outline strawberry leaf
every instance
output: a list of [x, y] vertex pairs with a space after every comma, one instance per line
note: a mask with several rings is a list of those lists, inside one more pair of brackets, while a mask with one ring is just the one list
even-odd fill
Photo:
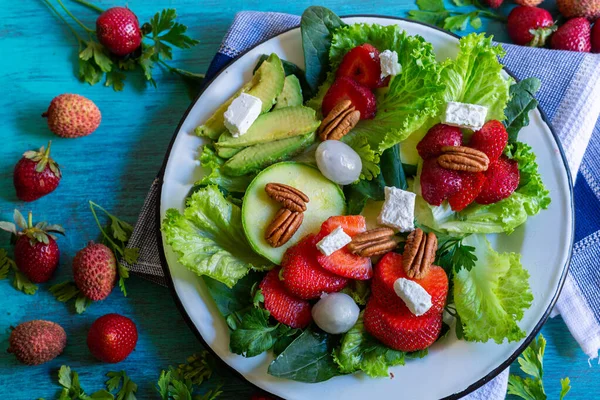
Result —
[[16, 225], [13, 223], [8, 222], [4, 221], [0, 221], [0, 229], [9, 232], [14, 235], [18, 234], [17, 233]]
[[75, 301], [75, 309], [77, 313], [77, 314], [81, 314], [91, 305], [92, 301], [81, 293], [79, 293]]
[[23, 229], [27, 229], [28, 225], [26, 220], [22, 214], [21, 213], [21, 212], [16, 209], [14, 211], [13, 217], [15, 222], [19, 228]]

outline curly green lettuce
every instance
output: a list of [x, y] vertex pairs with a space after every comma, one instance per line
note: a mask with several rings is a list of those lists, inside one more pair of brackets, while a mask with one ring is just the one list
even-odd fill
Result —
[[529, 273], [523, 267], [520, 261], [520, 253], [500, 253], [495, 251], [484, 235], [472, 235], [462, 240], [464, 245], [474, 246], [477, 259], [474, 267], [468, 271], [464, 268], [455, 274], [453, 280], [453, 291], [456, 310], [463, 325], [464, 336], [467, 340], [485, 342], [491, 339], [498, 343], [502, 343], [504, 339], [511, 341], [517, 341], [525, 337], [525, 333], [517, 324], [523, 317], [525, 310], [529, 308], [533, 300], [533, 296], [529, 284]]
[[517, 142], [507, 147], [507, 154], [519, 163], [520, 181], [517, 190], [509, 197], [499, 202], [488, 205], [481, 205], [473, 203], [458, 213], [451, 210], [449, 205], [445, 203], [438, 207], [429, 205], [420, 195], [420, 169], [415, 181], [415, 190], [418, 194], [415, 207], [415, 217], [419, 223], [440, 232], [460, 234], [477, 233], [511, 233], [526, 221], [528, 217], [536, 215], [543, 209], [547, 209], [551, 201], [549, 193], [542, 180], [535, 154], [530, 146], [521, 142]]
[[168, 209], [161, 228], [167, 243], [178, 255], [178, 261], [188, 269], [200, 276], [207, 276], [223, 283], [231, 288], [253, 268], [265, 268], [270, 264], [252, 250], [245, 236], [242, 225], [240, 208], [226, 200], [216, 186], [213, 185], [197, 190], [189, 199], [182, 215], [177, 209]]
[[247, 187], [255, 175], [250, 175], [235, 177], [228, 176], [222, 172], [221, 168], [226, 161], [218, 156], [213, 148], [208, 145], [203, 145], [199, 159], [201, 166], [207, 169], [208, 173], [195, 183], [195, 186], [200, 186], [217, 185], [220, 189], [230, 193], [244, 193]]

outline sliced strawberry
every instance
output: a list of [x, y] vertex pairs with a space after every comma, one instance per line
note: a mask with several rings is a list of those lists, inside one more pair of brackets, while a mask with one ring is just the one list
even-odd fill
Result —
[[410, 313], [388, 311], [383, 307], [372, 297], [367, 304], [364, 313], [364, 326], [367, 332], [387, 346], [400, 351], [411, 352], [425, 349], [435, 342], [441, 332], [442, 322], [442, 313], [429, 316], [425, 316], [415, 317]]
[[306, 237], [296, 245], [287, 250], [288, 255], [284, 257], [283, 270], [283, 284], [289, 293], [302, 299], [312, 299], [320, 297], [323, 292], [328, 293], [340, 291], [347, 285], [348, 279], [333, 274], [322, 268], [317, 260], [318, 251], [316, 248], [317, 236], [312, 234]]
[[381, 78], [381, 70], [379, 52], [375, 47], [367, 43], [352, 49], [344, 56], [336, 73], [337, 78], [348, 77], [365, 86], [371, 88], [375, 88], [385, 86], [384, 82]]
[[374, 95], [368, 87], [362, 85], [350, 78], [346, 77], [339, 77], [331, 86], [323, 99], [322, 108], [323, 115], [328, 115], [331, 110], [340, 102], [344, 100], [350, 100], [352, 104], [360, 113], [360, 119], [371, 119], [375, 117], [376, 111], [376, 100]]
[[[416, 318], [410, 311], [402, 299], [398, 296], [394, 290], [394, 283], [397, 279], [402, 278], [409, 279], [404, 270], [402, 263], [402, 255], [390, 252], [383, 256], [376, 266], [371, 288], [372, 295], [380, 305], [388, 310], [398, 312], [408, 313], [412, 315]], [[428, 316], [442, 313], [445, 305], [449, 287], [448, 278], [443, 268], [433, 265], [427, 275], [421, 279], [412, 279], [427, 291], [432, 298], [432, 307], [422, 316]]]
[[424, 161], [420, 178], [421, 188], [421, 193], [424, 199], [431, 205], [439, 206], [446, 199], [460, 190], [462, 177], [458, 171], [450, 170], [442, 168], [438, 163], [436, 158], [429, 158]]
[[485, 174], [481, 172], [476, 173], [462, 172], [462, 182], [460, 190], [448, 198], [449, 203], [453, 211], [461, 211], [474, 201], [481, 191], [485, 182]]
[[508, 142], [508, 134], [503, 124], [495, 119], [490, 121], [486, 122], [482, 128], [474, 133], [469, 142], [469, 146], [485, 153], [492, 162], [498, 159], [502, 154]]
[[275, 268], [268, 273], [263, 279], [259, 286], [264, 297], [264, 306], [278, 322], [285, 324], [294, 328], [303, 328], [310, 324], [312, 320], [310, 304], [305, 300], [299, 299], [289, 294], [285, 289], [282, 282], [279, 279], [279, 274], [280, 268]]
[[485, 173], [486, 180], [479, 194], [475, 201], [480, 204], [490, 204], [495, 203], [508, 197], [517, 189], [520, 179], [520, 175], [517, 161], [509, 159], [504, 155], [490, 165]]
[[355, 235], [366, 231], [366, 221], [364, 217], [360, 215], [351, 215], [347, 216], [334, 216], [329, 218], [324, 222], [322, 224], [320, 233], [322, 233], [323, 237], [334, 231], [337, 228], [341, 226], [346, 234], [352, 237]]
[[463, 136], [460, 128], [442, 124], [437, 124], [429, 129], [427, 133], [417, 145], [417, 150], [420, 156], [424, 159], [435, 156], [438, 156], [441, 152], [442, 147], [447, 146], [462, 146], [463, 141], [462, 140]]

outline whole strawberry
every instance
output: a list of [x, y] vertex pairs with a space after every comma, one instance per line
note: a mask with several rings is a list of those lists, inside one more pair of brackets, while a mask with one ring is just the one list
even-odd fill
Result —
[[514, 2], [519, 5], [524, 6], [528, 6], [533, 7], [538, 5], [542, 3], [544, 1], [542, 0], [515, 0]]
[[100, 42], [112, 53], [119, 56], [124, 56], [136, 50], [141, 44], [142, 37], [137, 16], [130, 10], [124, 7], [113, 7], [103, 12], [98, 18], [96, 22], [96, 34]]
[[568, 20], [565, 24], [558, 28], [558, 30], [552, 35], [551, 42], [551, 46], [553, 49], [566, 50], [580, 52], [591, 52], [591, 26], [589, 21], [586, 18], [580, 17]]
[[87, 342], [88, 347], [93, 356], [101, 361], [109, 363], [117, 363], [126, 359], [136, 346], [138, 335], [136, 326], [132, 320], [124, 316], [114, 313], [103, 316], [97, 319], [92, 325], [88, 333]]
[[595, 22], [591, 32], [591, 36], [592, 52], [595, 53], [600, 53], [600, 19]]
[[50, 156], [51, 141], [46, 150], [43, 145], [38, 151], [29, 151], [25, 152], [14, 168], [13, 175], [13, 181], [16, 191], [16, 195], [20, 200], [29, 202], [40, 198], [50, 193], [56, 189], [61, 179], [61, 172], [58, 165]]
[[75, 283], [84, 296], [94, 301], [102, 300], [106, 298], [115, 286], [117, 275], [116, 259], [112, 251], [106, 245], [91, 241], [87, 246], [78, 252], [73, 260], [73, 273]]
[[556, 2], [559, 10], [562, 15], [568, 18], [578, 17], [582, 17], [586, 18], [590, 21], [593, 21], [600, 17], [600, 2], [597, 0], [557, 0]]
[[89, 135], [97, 129], [101, 121], [101, 113], [97, 106], [90, 100], [82, 96], [75, 94], [61, 94], [53, 99], [47, 111], [41, 115], [46, 119], [50, 130], [55, 134], [61, 137], [70, 138], [75, 138]]
[[550, 13], [546, 10], [541, 8], [520, 6], [513, 9], [508, 17], [507, 28], [509, 35], [514, 43], [520, 45], [525, 45], [533, 47], [543, 47], [551, 34], [556, 30], [556, 26]]
[[[59, 262], [60, 254], [59, 248], [56, 242], [56, 237], [52, 233], [64, 234], [63, 228], [58, 225], [50, 225], [45, 222], [39, 222], [34, 226], [32, 220], [32, 213], [29, 212], [27, 222], [19, 211], [15, 209], [14, 214], [15, 223], [4, 222], [0, 222], [0, 228], [12, 233], [16, 238], [14, 250], [15, 262], [20, 271], [26, 275], [33, 283], [40, 283], [48, 281], [58, 266]], [[17, 226], [22, 229], [19, 232]]]

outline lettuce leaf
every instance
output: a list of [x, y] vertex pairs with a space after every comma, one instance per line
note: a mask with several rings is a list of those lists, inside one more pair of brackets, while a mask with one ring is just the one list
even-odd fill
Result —
[[270, 264], [254, 252], [248, 243], [243, 230], [241, 219], [241, 211], [239, 207], [228, 202], [216, 186], [212, 185], [196, 191], [188, 200], [186, 209], [182, 215], [177, 209], [168, 209], [161, 228], [165, 236], [166, 241], [179, 256], [178, 261], [187, 268], [200, 276], [208, 276], [232, 288], [238, 280], [246, 275], [251, 268], [264, 268]]
[[456, 59], [444, 62], [441, 74], [442, 81], [446, 86], [444, 97], [445, 102], [453, 101], [486, 106], [488, 111], [486, 120], [497, 120], [501, 121], [505, 119], [504, 110], [509, 100], [509, 88], [514, 80], [505, 78], [502, 73], [502, 66], [497, 58], [505, 56], [505, 50], [501, 46], [492, 44], [492, 36], [487, 37], [483, 34], [473, 34], [461, 38], [459, 45], [459, 52]]
[[[405, 139], [416, 130], [430, 117], [438, 113], [444, 88], [440, 81], [440, 65], [436, 62], [432, 45], [419, 36], [409, 36], [396, 25], [385, 26], [364, 24], [357, 24], [340, 28], [333, 35], [329, 56], [333, 71], [338, 66], [343, 56], [352, 48], [367, 42], [382, 51], [388, 49], [396, 51], [399, 55], [399, 61], [402, 67], [402, 72], [391, 80], [389, 89], [376, 92], [378, 111], [374, 119], [361, 121], [343, 140], [356, 150], [358, 147], [365, 154], [372, 152], [377, 155]], [[363, 158], [363, 178], [370, 180], [377, 176], [379, 170], [372, 158]], [[365, 146], [370, 148], [370, 152], [364, 152]]]
[[333, 357], [340, 369], [341, 373], [352, 373], [361, 370], [371, 377], [388, 377], [388, 367], [405, 364], [405, 353], [391, 349], [382, 344], [373, 338], [365, 331], [363, 323], [364, 310], [360, 315], [354, 327], [344, 334], [341, 340], [339, 347], [334, 350]]
[[505, 338], [509, 341], [517, 341], [525, 337], [525, 333], [516, 323], [522, 319], [525, 310], [529, 308], [533, 300], [533, 296], [529, 284], [529, 273], [522, 267], [519, 253], [499, 253], [494, 250], [484, 235], [471, 235], [463, 240], [463, 244], [475, 247], [475, 253], [477, 260], [474, 267], [469, 271], [462, 269], [454, 275], [454, 299], [457, 312], [462, 322], [464, 335], [467, 340], [485, 342], [491, 339], [500, 344]]
[[536, 157], [530, 146], [520, 141], [508, 146], [506, 151], [508, 156], [518, 161], [520, 174], [520, 182], [516, 191], [508, 198], [496, 203], [488, 205], [471, 204], [462, 211], [457, 213], [452, 211], [446, 202], [438, 207], [429, 205], [420, 195], [420, 169], [415, 182], [415, 190], [418, 194], [415, 207], [416, 218], [419, 223], [441, 232], [462, 234], [471, 233], [511, 233], [531, 216], [535, 215], [548, 207], [551, 201], [548, 190], [543, 183], [536, 161]]
[[222, 173], [221, 168], [226, 161], [218, 156], [213, 148], [208, 145], [204, 145], [199, 159], [202, 166], [210, 171], [203, 178], [196, 182], [194, 186], [200, 186], [217, 185], [220, 189], [229, 193], [244, 193], [247, 187], [255, 175], [253, 174], [237, 177], [231, 177]]

